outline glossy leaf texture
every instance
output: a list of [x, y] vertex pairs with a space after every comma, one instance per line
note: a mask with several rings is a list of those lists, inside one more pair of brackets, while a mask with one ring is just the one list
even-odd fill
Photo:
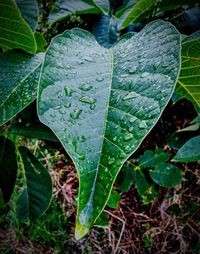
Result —
[[21, 13], [21, 14], [24, 19], [29, 25], [31, 27], [32, 31], [35, 31], [36, 28], [38, 23], [38, 18], [39, 12], [38, 5], [36, 0], [16, 0], [17, 5]]
[[23, 222], [29, 220], [34, 220], [41, 216], [45, 212], [49, 206], [51, 200], [52, 194], [52, 183], [51, 178], [49, 173], [32, 153], [25, 147], [19, 147], [19, 151], [21, 155], [23, 163], [25, 179], [24, 180], [24, 189], [21, 194], [19, 198], [17, 203], [16, 214], [19, 221]]
[[179, 149], [177, 153], [173, 159], [174, 161], [181, 162], [193, 162], [200, 161], [200, 135], [195, 137], [194, 137], [189, 140]]
[[159, 185], [166, 188], [172, 188], [181, 183], [183, 179], [183, 172], [176, 166], [172, 164], [166, 163], [159, 163], [161, 164], [157, 165], [155, 169], [150, 171], [150, 175], [153, 181]]
[[37, 47], [35, 39], [32, 30], [22, 17], [18, 8], [16, 4], [13, 0], [5, 0], [0, 2], [0, 48], [1, 46], [4, 50], [17, 49], [15, 48], [21, 49], [31, 54], [35, 54]]
[[129, 156], [138, 148], [142, 141], [158, 120], [169, 100], [173, 92], [180, 66], [180, 35], [172, 25], [163, 21], [157, 21], [149, 24], [139, 33], [135, 35], [127, 34], [111, 49], [102, 48], [96, 41], [93, 35], [86, 31], [79, 29], [67, 31], [53, 39], [45, 56], [39, 87], [38, 100], [38, 112], [40, 120], [52, 129], [63, 145], [75, 164], [79, 176], [80, 182], [76, 228], [76, 238], [78, 239], [84, 236], [89, 230], [103, 210], [107, 202], [114, 181], [120, 169]]
[[28, 54], [15, 51], [10, 51], [0, 54], [0, 80], [1, 84], [0, 89], [0, 126], [9, 120], [29, 104], [36, 98], [38, 81], [41, 68], [41, 62], [43, 58], [43, 53], [36, 54], [34, 57]]
[[117, 12], [117, 16], [119, 19], [118, 26], [120, 30], [125, 28], [130, 24], [134, 22], [137, 22], [140, 17], [146, 12], [150, 9], [156, 4], [157, 0], [138, 0], [137, 2], [133, 1], [134, 5], [130, 5], [130, 7], [126, 9], [125, 7], [124, 11], [125, 10], [123, 13], [122, 9], [118, 14]]
[[103, 15], [99, 17], [98, 21], [94, 24], [93, 31], [94, 34], [98, 43], [106, 48], [109, 48], [114, 45], [118, 38], [117, 29], [117, 21], [111, 17], [106, 15]]
[[17, 172], [17, 160], [16, 151], [14, 143], [10, 140], [2, 136], [0, 136], [0, 190], [2, 193], [4, 202], [7, 203], [9, 200], [13, 192], [16, 180]]
[[94, 4], [99, 8], [100, 8], [105, 15], [107, 14], [108, 16], [110, 9], [110, 4], [109, 0], [93, 0]]
[[195, 34], [188, 37], [182, 41], [182, 65], [180, 74], [179, 79], [177, 83], [176, 90], [175, 92], [179, 95], [186, 98], [195, 104], [196, 104], [200, 111], [200, 34], [196, 32]]
[[48, 23], [51, 24], [60, 20], [64, 18], [68, 15], [74, 13], [81, 14], [98, 13], [102, 13], [102, 8], [99, 8], [95, 3], [94, 5], [94, 1], [90, 0], [72, 0], [70, 1], [60, 0], [56, 2], [51, 11], [48, 18]]

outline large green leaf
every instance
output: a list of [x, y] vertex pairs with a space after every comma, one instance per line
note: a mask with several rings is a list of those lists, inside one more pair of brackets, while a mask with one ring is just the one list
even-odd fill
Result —
[[186, 98], [194, 103], [200, 108], [200, 38], [200, 34], [194, 33], [199, 37], [191, 35], [191, 37], [187, 37], [186, 39], [182, 41], [182, 65], [180, 74], [179, 79], [177, 83], [176, 89], [176, 93], [181, 96]]
[[1, 125], [8, 121], [36, 98], [38, 81], [41, 68], [41, 62], [43, 58], [43, 53], [36, 54], [34, 57], [28, 54], [15, 51], [11, 51], [0, 54], [0, 79], [1, 83], [0, 90], [0, 125]]
[[125, 12], [120, 11], [116, 16], [120, 18], [119, 21], [119, 29], [122, 29], [128, 26], [130, 23], [135, 22], [137, 21], [140, 16], [141, 16], [156, 4], [157, 0], [138, 0], [137, 2], [133, 4], [133, 7], [131, 4], [129, 8], [125, 9]]
[[135, 35], [127, 34], [111, 49], [102, 48], [96, 41], [93, 35], [86, 31], [79, 29], [67, 31], [53, 39], [45, 56], [39, 87], [38, 100], [38, 112], [40, 120], [51, 128], [57, 136], [74, 162], [77, 169], [80, 181], [76, 229], [76, 239], [84, 236], [101, 213], [106, 203], [114, 181], [120, 169], [129, 156], [138, 148], [142, 141], [158, 120], [164, 108], [172, 95], [180, 66], [180, 35], [172, 25], [163, 21], [157, 21], [149, 24], [139, 33]]
[[179, 149], [177, 153], [173, 159], [174, 161], [183, 162], [191, 162], [200, 161], [200, 135], [195, 137], [194, 137], [189, 140]]
[[111, 17], [106, 15], [103, 15], [99, 17], [98, 21], [94, 24], [93, 31], [94, 34], [96, 38], [100, 45], [105, 46], [103, 47], [110, 48], [115, 43], [118, 38], [117, 31], [117, 21]]
[[1, 47], [5, 50], [7, 50], [17, 48], [22, 49], [29, 53], [33, 54], [36, 52], [37, 48], [36, 42], [32, 31], [28, 24], [25, 21], [22, 17], [16, 4], [13, 0], [4, 0], [0, 2], [0, 47]]
[[16, 0], [18, 8], [20, 9], [21, 14], [26, 21], [29, 25], [34, 32], [36, 28], [37, 27], [39, 11], [37, 1], [35, 0]]
[[55, 4], [49, 15], [48, 20], [49, 24], [51, 24], [64, 18], [68, 15], [72, 13], [82, 14], [97, 13], [102, 13], [102, 8], [100, 8], [91, 0], [74, 0], [70, 1], [60, 0], [55, 3]]
[[1, 189], [3, 195], [3, 199], [5, 203], [8, 202], [13, 192], [14, 187], [16, 179], [17, 171], [17, 159], [16, 155], [15, 146], [13, 142], [6, 138], [2, 136], [0, 136], [0, 191]]
[[24, 189], [19, 198], [17, 204], [16, 212], [17, 216], [20, 221], [33, 220], [39, 217], [45, 212], [49, 205], [51, 200], [52, 194], [52, 183], [51, 178], [49, 173], [31, 152], [25, 147], [19, 147], [19, 151], [21, 155], [24, 166], [25, 175], [24, 184]]
[[99, 8], [101, 9], [104, 14], [108, 14], [110, 9], [110, 4], [109, 0], [93, 0], [94, 4]]

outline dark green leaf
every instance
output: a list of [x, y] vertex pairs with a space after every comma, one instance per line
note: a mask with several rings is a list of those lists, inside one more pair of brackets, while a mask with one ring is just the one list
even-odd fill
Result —
[[192, 162], [199, 161], [200, 159], [200, 135], [195, 137], [194, 137], [189, 140], [179, 149], [177, 153], [173, 159], [174, 161], [183, 162]]
[[52, 195], [52, 183], [51, 178], [49, 173], [42, 165], [37, 159], [27, 148], [23, 147], [19, 147], [19, 151], [21, 155], [24, 167], [25, 175], [25, 184], [24, 189], [19, 198], [17, 204], [16, 212], [18, 220], [21, 221], [34, 220], [41, 216], [47, 209], [50, 203]]
[[5, 203], [8, 202], [13, 192], [14, 187], [16, 179], [17, 171], [17, 159], [16, 155], [15, 146], [13, 142], [6, 138], [2, 136], [0, 136], [0, 191], [1, 189], [3, 195], [3, 199]]
[[124, 164], [119, 173], [116, 180], [116, 183], [119, 188], [121, 192], [127, 192], [130, 188], [134, 182], [134, 173], [133, 166], [129, 163], [125, 163], [127, 164]]
[[138, 193], [142, 199], [143, 203], [146, 204], [150, 203], [153, 200], [157, 193], [155, 190], [155, 189], [154, 185], [148, 183], [145, 176], [141, 170], [139, 168], [135, 167], [134, 176], [135, 182], [135, 186], [138, 192]]
[[167, 0], [162, 0], [161, 2], [160, 0], [159, 7], [159, 11], [164, 12], [164, 11], [175, 10], [180, 7], [189, 6], [191, 6], [199, 3], [199, 0], [175, 0], [171, 1]]
[[[124, 11], [121, 17], [120, 15], [119, 24], [119, 29], [122, 29], [126, 27], [131, 23], [136, 22], [140, 16], [141, 16], [156, 4], [157, 0], [139, 0], [132, 6], [134, 7], [130, 6], [125, 12]], [[119, 12], [118, 15], [119, 17]]]
[[105, 16], [100, 16], [98, 21], [94, 24], [93, 32], [99, 44], [105, 47], [106, 48], [110, 48], [116, 41], [118, 37], [117, 32], [117, 22], [112, 17], [104, 15]]
[[139, 159], [139, 164], [140, 168], [149, 168], [156, 167], [159, 163], [164, 162], [168, 160], [170, 156], [171, 155], [163, 150], [164, 149], [159, 148], [154, 151], [154, 152], [150, 150], [146, 150], [144, 154], [145, 155], [140, 156]]
[[54, 134], [49, 128], [39, 122], [35, 123], [37, 124], [31, 124], [27, 126], [25, 126], [21, 124], [12, 124], [9, 129], [9, 133], [19, 136], [22, 136], [27, 138], [43, 140], [58, 141], [57, 137]]
[[80, 0], [74, 0], [70, 1], [60, 0], [56, 2], [56, 3], [49, 15], [48, 20], [49, 24], [51, 24], [60, 20], [64, 18], [68, 15], [74, 13], [81, 14], [98, 13], [102, 13], [102, 9], [96, 6], [92, 0], [86, 0], [88, 1]]
[[45, 39], [42, 35], [41, 33], [37, 32], [34, 33], [37, 45], [37, 52], [45, 52], [47, 45], [47, 43]]
[[194, 36], [192, 35], [182, 41], [182, 65], [181, 70], [177, 84], [176, 89], [176, 93], [181, 96], [186, 98], [198, 106], [198, 107], [200, 111], [200, 67], [199, 69], [200, 63], [200, 36], [199, 32], [194, 34], [196, 35]]
[[114, 209], [118, 208], [119, 203], [121, 199], [121, 197], [119, 193], [113, 189], [112, 190], [110, 194], [109, 198], [107, 202], [107, 206]]
[[35, 54], [37, 47], [35, 39], [30, 27], [29, 26], [24, 20], [22, 17], [16, 4], [13, 0], [3, 0], [3, 3], [1, 0], [0, 7], [0, 35], [1, 33], [0, 40], [0, 47], [1, 47], [5, 50], [16, 49], [16, 48], [24, 50], [29, 53], [31, 54]]
[[133, 36], [127, 34], [111, 49], [102, 48], [96, 41], [93, 35], [86, 31], [79, 29], [67, 31], [53, 39], [46, 54], [43, 67], [39, 86], [38, 107], [39, 118], [45, 124], [50, 127], [62, 143], [75, 164], [78, 171], [80, 182], [76, 235], [77, 239], [85, 235], [104, 208], [117, 174], [124, 163], [137, 148], [158, 120], [169, 100], [173, 92], [180, 66], [180, 36], [172, 25], [163, 21], [157, 21], [149, 24], [139, 33]]
[[23, 54], [20, 52], [11, 51], [0, 54], [0, 79], [1, 83], [0, 92], [0, 125], [2, 125], [9, 120], [29, 104], [36, 98], [37, 89], [40, 71], [41, 69], [41, 63], [43, 56], [42, 52], [33, 56], [25, 53]]
[[155, 170], [150, 171], [150, 175], [153, 181], [159, 185], [166, 188], [172, 188], [181, 183], [183, 179], [183, 173], [177, 166], [170, 164], [166, 163], [162, 163], [157, 166], [156, 166]]
[[37, 1], [35, 0], [16, 0], [17, 4], [18, 7], [20, 11], [22, 16], [27, 23], [28, 23], [32, 30], [33, 31], [35, 31], [36, 27], [37, 27], [39, 11]]

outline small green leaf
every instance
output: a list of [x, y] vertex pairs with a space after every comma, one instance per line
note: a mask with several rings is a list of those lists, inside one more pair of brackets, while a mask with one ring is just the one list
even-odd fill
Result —
[[4, 202], [7, 203], [12, 195], [15, 184], [17, 172], [17, 159], [16, 155], [15, 146], [13, 142], [6, 138], [2, 136], [0, 136], [0, 189], [2, 192]]
[[146, 150], [144, 154], [143, 155], [139, 157], [139, 164], [140, 168], [151, 168], [155, 167], [160, 163], [164, 162], [168, 160], [170, 156], [170, 154], [166, 152], [162, 149], [161, 148], [157, 148], [154, 152], [150, 150]]
[[16, 214], [18, 219], [23, 222], [29, 220], [34, 220], [41, 216], [45, 212], [49, 206], [51, 200], [52, 194], [52, 183], [51, 178], [49, 173], [42, 165], [37, 159], [27, 148], [23, 147], [19, 147], [19, 151], [21, 155], [24, 167], [25, 175], [25, 184], [24, 189], [19, 198], [17, 203]]
[[13, 117], [19, 112], [33, 101], [36, 97], [40, 71], [41, 69], [41, 62], [43, 58], [43, 54], [41, 53], [32, 56], [28, 54], [15, 51], [11, 51], [0, 54], [0, 79], [1, 83], [0, 92], [0, 126], [2, 125]]
[[109, 198], [107, 202], [107, 206], [114, 209], [117, 209], [120, 201], [121, 199], [121, 198], [120, 194], [115, 190], [113, 188], [110, 194]]
[[173, 159], [173, 161], [182, 162], [192, 162], [199, 161], [200, 159], [200, 135], [195, 137], [194, 137], [189, 140], [179, 149], [177, 153]]
[[135, 167], [134, 174], [135, 184], [136, 190], [137, 188], [138, 193], [142, 199], [143, 203], [145, 204], [149, 204], [154, 198], [157, 194], [157, 191], [156, 193], [154, 185], [151, 184], [147, 182], [146, 178], [142, 171], [139, 168]]
[[153, 181], [159, 185], [166, 188], [171, 188], [175, 187], [182, 182], [183, 178], [183, 173], [177, 166], [167, 163], [162, 163], [157, 166], [156, 166], [155, 170], [150, 171], [150, 175]]
[[35, 39], [30, 27], [29, 26], [22, 17], [16, 4], [13, 0], [5, 0], [2, 2], [1, 0], [0, 7], [0, 35], [1, 33], [0, 40], [0, 48], [1, 46], [4, 50], [17, 49], [15, 48], [21, 49], [31, 54], [35, 54], [37, 47]]
[[181, 70], [175, 91], [179, 95], [185, 98], [186, 98], [196, 105], [200, 111], [200, 67], [199, 69], [200, 63], [200, 33], [195, 32], [195, 36], [192, 35], [188, 37], [182, 41], [182, 65]]
[[20, 11], [22, 16], [27, 23], [28, 23], [32, 30], [33, 31], [35, 31], [36, 27], [37, 27], [38, 21], [39, 10], [38, 5], [36, 0], [16, 0], [17, 5]]
[[105, 228], [109, 226], [109, 217], [107, 213], [103, 211], [97, 219], [95, 223], [96, 226]]
[[50, 127], [62, 143], [75, 164], [80, 180], [76, 228], [76, 236], [78, 240], [87, 233], [104, 208], [116, 177], [120, 169], [125, 162], [139, 146], [143, 140], [159, 119], [173, 92], [180, 66], [180, 36], [173, 26], [163, 21], [156, 21], [147, 25], [140, 33], [125, 35], [114, 47], [107, 49], [100, 46], [91, 33], [80, 29], [73, 29], [53, 38], [45, 56], [40, 80], [38, 98], [38, 113], [40, 121]]
[[121, 169], [118, 175], [115, 183], [116, 183], [119, 188], [121, 192], [127, 192], [133, 184], [134, 182], [134, 173], [133, 166], [129, 163], [125, 163]]

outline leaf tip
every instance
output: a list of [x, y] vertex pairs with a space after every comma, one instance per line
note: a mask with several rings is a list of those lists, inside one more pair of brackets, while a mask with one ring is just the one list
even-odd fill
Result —
[[75, 234], [75, 238], [77, 241], [83, 238], [89, 231], [89, 229], [86, 225], [82, 224], [78, 221], [76, 223]]

